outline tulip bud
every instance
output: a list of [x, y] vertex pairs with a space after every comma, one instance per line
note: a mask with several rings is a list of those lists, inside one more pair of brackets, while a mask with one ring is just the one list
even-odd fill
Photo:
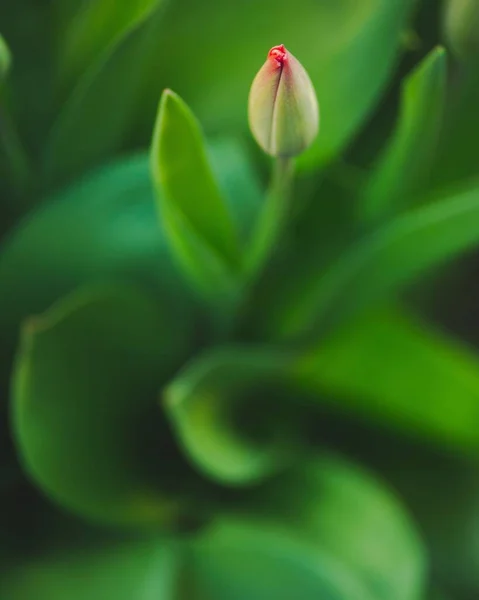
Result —
[[465, 59], [472, 58], [479, 55], [479, 0], [449, 0], [445, 7], [444, 20], [444, 28], [445, 34], [451, 48], [460, 59]]
[[305, 69], [300, 63], [282, 44], [272, 48], [268, 54], [267, 60], [254, 79], [249, 96], [249, 121], [251, 130], [256, 140], [266, 153], [276, 157], [291, 157], [299, 154], [310, 146], [318, 133], [319, 125], [319, 107], [313, 85]]

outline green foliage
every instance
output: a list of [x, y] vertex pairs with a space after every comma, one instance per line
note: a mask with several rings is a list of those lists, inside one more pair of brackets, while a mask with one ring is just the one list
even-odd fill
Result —
[[446, 65], [446, 56], [443, 48], [436, 48], [403, 83], [401, 114], [395, 133], [379, 162], [364, 192], [365, 203], [361, 208], [366, 218], [372, 219], [380, 217], [389, 211], [404, 208], [421, 190], [428, 175], [437, 146], [444, 108]]
[[[159, 210], [163, 212], [163, 221], [178, 254], [185, 264], [185, 268], [198, 283], [205, 293], [216, 294], [217, 288], [234, 286], [240, 265], [239, 249], [233, 225], [226, 206], [207, 160], [204, 144], [199, 126], [188, 108], [178, 96], [168, 90], [163, 95], [160, 103], [151, 150], [151, 166], [153, 179], [160, 193]], [[195, 182], [195, 193], [192, 195], [191, 182]]]
[[153, 300], [131, 289], [114, 288], [107, 290], [81, 292], [55, 306], [44, 316], [30, 319], [24, 326], [13, 384], [13, 428], [24, 467], [49, 495], [71, 509], [104, 521], [142, 523], [165, 523], [178, 518], [179, 506], [170, 500], [171, 482], [161, 491], [155, 483], [155, 468], [147, 463], [152, 459], [144, 452], [155, 450], [167, 473], [169, 457], [162, 452], [162, 440], [144, 438], [143, 429], [146, 421], [156, 418], [153, 410], [155, 391], [186, 353], [186, 330], [172, 321]]
[[[82, 577], [82, 593], [93, 599], [105, 597], [142, 599], [151, 597], [172, 600], [184, 598], [219, 600], [225, 598], [288, 599], [293, 589], [301, 599], [323, 597], [338, 600], [379, 600], [390, 598], [396, 600], [420, 598], [423, 585], [423, 550], [405, 515], [391, 493], [369, 475], [336, 458], [326, 456], [308, 463], [289, 483], [287, 499], [283, 497], [284, 486], [274, 488], [253, 503], [260, 509], [249, 518], [239, 513], [219, 518], [200, 535], [190, 541], [173, 543], [170, 539], [134, 540], [113, 546], [103, 545], [100, 551], [87, 554], [78, 550], [64, 557], [54, 556], [23, 565], [7, 574], [5, 586], [12, 600], [34, 597], [39, 599], [80, 598], [76, 577]], [[291, 516], [290, 507], [302, 508], [303, 519], [297, 514], [293, 515], [296, 527], [292, 530], [287, 528], [280, 516]], [[272, 499], [278, 508], [274, 517], [269, 513]], [[303, 505], [305, 490], [313, 502]]]
[[[55, 1], [7, 0], [0, 5], [0, 60], [0, 510], [0, 596], [10, 600], [111, 599], [274, 600], [425, 600], [440, 595], [467, 600], [479, 596], [477, 533], [479, 376], [477, 324], [452, 281], [468, 280], [461, 257], [479, 246], [478, 67], [468, 22], [446, 21], [438, 31], [439, 7], [419, 0], [245, 1], [232, 5], [219, 0]], [[302, 63], [312, 80], [321, 108], [321, 132], [311, 148], [294, 162], [270, 164], [247, 134], [247, 98], [252, 81], [271, 47], [283, 42]], [[467, 342], [441, 305], [446, 300], [467, 323]], [[446, 277], [448, 265], [457, 266], [454, 279]]]
[[[287, 354], [253, 347], [220, 348], [201, 356], [183, 372], [166, 388], [164, 397], [165, 407], [180, 441], [197, 466], [211, 477], [227, 484], [250, 484], [283, 468], [292, 450], [295, 431], [294, 422], [284, 422], [284, 416], [278, 408], [281, 397], [270, 389], [282, 378], [283, 370], [289, 366], [291, 359]], [[254, 405], [250, 400], [255, 395]]]

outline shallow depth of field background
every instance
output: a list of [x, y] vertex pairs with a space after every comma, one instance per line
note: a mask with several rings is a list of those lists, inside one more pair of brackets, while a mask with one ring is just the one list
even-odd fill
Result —
[[[448, 2], [422, 0], [0, 0], [0, 600], [476, 600], [479, 591], [479, 0], [451, 0], [458, 10], [447, 14]], [[229, 313], [227, 295], [198, 287], [177, 253], [155, 203], [148, 156], [161, 92], [167, 87], [183, 98], [202, 126], [213, 173], [227, 201], [244, 247], [265, 198], [273, 162], [259, 149], [247, 127], [248, 88], [272, 46], [282, 43], [303, 63], [315, 85], [321, 110], [320, 134], [312, 147], [297, 159], [290, 224], [234, 327], [223, 330]], [[186, 153], [181, 135], [171, 143], [172, 156]], [[198, 189], [193, 175], [186, 178], [193, 200]]]

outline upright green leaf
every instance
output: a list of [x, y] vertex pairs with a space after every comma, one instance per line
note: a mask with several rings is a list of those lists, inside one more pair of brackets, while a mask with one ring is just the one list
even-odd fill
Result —
[[429, 205], [406, 212], [377, 230], [339, 257], [318, 277], [305, 279], [298, 283], [285, 302], [279, 297], [277, 305], [264, 318], [270, 320], [269, 329], [274, 336], [283, 337], [313, 333], [316, 327], [328, 327], [370, 305], [381, 302], [386, 296], [392, 296], [427, 271], [438, 266], [479, 244], [479, 187], [474, 184], [452, 192], [440, 199], [434, 197]]
[[[42, 153], [42, 176], [44, 186], [49, 186], [67, 181], [88, 168], [109, 157], [111, 153], [119, 150], [132, 125], [132, 119], [142, 87], [148, 63], [153, 57], [158, 34], [156, 12], [150, 11], [144, 14], [144, 22], [139, 21], [135, 27], [126, 29], [111, 47], [109, 51], [101, 54], [87, 69], [74, 87], [57, 116], [49, 135]], [[97, 4], [91, 1], [92, 6]]]
[[235, 228], [210, 166], [199, 124], [184, 102], [173, 92], [166, 90], [161, 99], [151, 147], [151, 167], [153, 180], [161, 194], [159, 205], [173, 244], [188, 271], [206, 291], [210, 288], [212, 280], [211, 273], [215, 272], [213, 279], [218, 276], [217, 286], [228, 285], [237, 276], [240, 266], [240, 254]]
[[152, 12], [161, 4], [163, 0], [131, 0], [127, 2], [118, 2], [114, 0], [87, 0], [79, 5], [76, 14], [72, 16], [64, 30], [60, 32], [62, 39], [58, 49], [60, 76], [64, 85], [73, 81], [80, 76], [103, 55], [109, 54], [123, 39], [149, 17]]
[[[209, 477], [230, 485], [240, 485], [251, 484], [283, 468], [291, 462], [296, 437], [290, 402], [282, 403], [277, 388], [284, 372], [291, 359], [289, 354], [268, 349], [232, 347], [215, 350], [206, 353], [183, 370], [166, 389], [163, 396], [164, 406], [180, 442], [189, 458]], [[290, 408], [289, 413], [285, 414], [285, 408]]]
[[0, 83], [4, 79], [10, 67], [11, 61], [11, 56], [10, 51], [3, 37], [0, 34]]
[[14, 437], [24, 467], [40, 488], [54, 500], [70, 510], [89, 518], [106, 522], [138, 525], [151, 524], [172, 525], [183, 512], [185, 501], [175, 497], [174, 491], [180, 485], [181, 465], [177, 466], [173, 482], [168, 475], [171, 468], [166, 429], [156, 408], [155, 391], [181, 362], [185, 351], [185, 333], [154, 300], [132, 288], [101, 288], [76, 293], [59, 303], [43, 316], [32, 318], [25, 325], [13, 380], [12, 404]]
[[380, 310], [366, 315], [342, 327], [301, 358], [296, 367], [300, 386], [314, 393], [318, 403], [328, 403], [337, 409], [362, 416], [381, 426], [421, 438], [457, 452], [479, 456], [479, 432], [477, 426], [479, 415], [479, 357], [462, 345], [429, 328], [423, 323], [396, 310]]
[[421, 190], [428, 175], [438, 143], [443, 114], [445, 95], [446, 55], [443, 48], [437, 46], [405, 80], [402, 87], [401, 106], [399, 120], [391, 139], [381, 157], [364, 192], [364, 199], [360, 209], [366, 219], [375, 219], [402, 208], [406, 208], [417, 193]]

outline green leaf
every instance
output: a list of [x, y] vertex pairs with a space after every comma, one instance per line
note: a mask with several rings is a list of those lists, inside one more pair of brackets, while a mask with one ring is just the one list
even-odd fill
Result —
[[367, 307], [397, 293], [401, 289], [410, 284], [419, 276], [479, 244], [479, 187], [475, 183], [464, 188], [451, 192], [443, 198], [431, 198], [429, 205], [408, 211], [383, 226], [344, 253], [319, 276], [312, 278], [309, 273], [302, 281], [296, 281], [295, 295], [286, 303], [278, 299], [276, 310], [272, 309], [268, 317], [273, 334], [277, 337], [285, 337], [313, 331], [312, 327], [331, 326]]
[[294, 597], [304, 600], [352, 600], [374, 600], [361, 581], [333, 556], [275, 527], [257, 520], [235, 519], [222, 519], [194, 545], [192, 556], [188, 564], [187, 597], [193, 600], [225, 600], [289, 600]]
[[247, 504], [243, 508], [276, 523], [283, 531], [290, 531], [322, 552], [327, 553], [339, 560], [348, 574], [357, 577], [368, 591], [370, 599], [408, 600], [421, 598], [426, 578], [427, 559], [425, 549], [412, 521], [396, 495], [378, 479], [365, 470], [334, 455], [325, 454], [308, 460], [297, 470], [281, 476], [267, 486], [252, 493]]
[[422, 189], [429, 173], [438, 143], [443, 114], [445, 96], [446, 56], [443, 47], [437, 47], [428, 55], [404, 81], [402, 89], [400, 116], [394, 132], [364, 192], [364, 200], [360, 209], [366, 219], [374, 219], [401, 208], [406, 208]]
[[[145, 20], [141, 27], [134, 27], [125, 32], [112, 48], [91, 65], [80, 79], [60, 111], [52, 128], [42, 153], [42, 182], [46, 188], [67, 181], [84, 170], [110, 157], [112, 153], [119, 150], [132, 126], [132, 118], [141, 92], [148, 63], [154, 56], [154, 51], [157, 41], [157, 24], [154, 18], [154, 14], [150, 11], [144, 14]], [[92, 6], [97, 4], [91, 1]]]
[[186, 269], [206, 291], [211, 287], [211, 267], [217, 267], [219, 281], [217, 285], [221, 286], [221, 270], [225, 273], [224, 277], [233, 280], [240, 266], [240, 257], [237, 237], [232, 220], [209, 165], [200, 126], [184, 102], [171, 91], [165, 90], [161, 99], [151, 149], [151, 166], [153, 179], [160, 194], [159, 205], [173, 244]]
[[24, 468], [41, 489], [54, 500], [70, 510], [91, 519], [114, 523], [141, 525], [149, 524], [170, 525], [176, 522], [184, 509], [185, 499], [175, 498], [176, 478], [181, 478], [181, 471], [174, 472], [175, 481], [168, 475], [172, 460], [165, 439], [166, 429], [156, 409], [155, 391], [185, 357], [186, 331], [154, 300], [132, 288], [116, 287], [81, 290], [55, 305], [43, 316], [30, 318], [25, 324], [13, 378], [12, 401], [14, 437]]
[[100, 600], [174, 600], [175, 581], [178, 567], [176, 552], [174, 545], [166, 541], [152, 539], [101, 547], [94, 550], [82, 549], [64, 554], [59, 553], [34, 560], [12, 568], [2, 576], [2, 591], [11, 600]]
[[351, 411], [387, 428], [393, 428], [409, 436], [413, 435], [456, 451], [479, 455], [479, 436], [477, 425], [479, 414], [479, 358], [464, 346], [429, 328], [420, 321], [395, 310], [382, 310], [370, 313], [342, 327], [303, 357], [296, 366], [300, 385], [314, 393], [321, 404], [328, 401], [339, 411]]
[[250, 497], [255, 507], [245, 515], [220, 515], [211, 526], [194, 537], [174, 544], [166, 540], [147, 540], [104, 546], [93, 551], [42, 557], [5, 571], [1, 586], [12, 600], [55, 600], [66, 597], [76, 600], [87, 596], [93, 600], [114, 597], [120, 600], [172, 600], [182, 598], [194, 600], [288, 600], [292, 598], [303, 600], [420, 600], [425, 581], [425, 561], [424, 550], [406, 514], [391, 492], [365, 472], [337, 458], [327, 456], [307, 462], [299, 472], [276, 479], [275, 485], [259, 489]]
[[[337, 155], [361, 125], [378, 100], [390, 75], [400, 48], [402, 37], [414, 0], [372, 0], [359, 4], [353, 0], [339, 0], [334, 3], [300, 0], [292, 7], [290, 0], [263, 0], [253, 6], [249, 3], [236, 3], [233, 16], [230, 5], [220, 0], [210, 0], [200, 4], [194, 0], [182, 0], [169, 4], [156, 51], [160, 57], [168, 57], [160, 71], [157, 66], [152, 68], [149, 77], [152, 84], [160, 79], [160, 84], [174, 89], [185, 98], [208, 131], [236, 132], [240, 130], [247, 134], [246, 108], [249, 89], [255, 74], [264, 62], [269, 48], [282, 42], [299, 59], [310, 75], [318, 95], [322, 118], [321, 130], [317, 142], [299, 161], [302, 167], [312, 169]], [[145, 107], [152, 101], [145, 97]], [[178, 40], [183, 42], [178, 53]]]
[[228, 485], [249, 485], [282, 469], [291, 462], [296, 441], [295, 420], [291, 413], [291, 402], [282, 401], [278, 388], [278, 381], [291, 359], [289, 354], [268, 349], [232, 347], [208, 351], [183, 369], [164, 391], [163, 404], [178, 438], [187, 455], [204, 474], [213, 479]]
[[8, 355], [12, 352], [21, 320], [30, 314], [44, 311], [57, 299], [86, 283], [100, 283], [114, 281], [127, 281], [152, 290], [167, 306], [176, 321], [189, 327], [195, 306], [172, 262], [165, 239], [155, 214], [154, 195], [149, 175], [147, 155], [139, 154], [114, 163], [90, 174], [81, 181], [46, 200], [40, 208], [28, 215], [4, 241], [0, 253], [0, 327], [2, 331], [1, 349]]
[[11, 56], [10, 51], [3, 37], [0, 34], [0, 82], [5, 78], [10, 68], [11, 62]]
[[124, 38], [143, 23], [161, 4], [163, 0], [133, 0], [129, 2], [116, 2], [112, 0], [88, 0], [77, 7], [77, 13], [71, 16], [67, 25], [61, 33], [61, 40], [58, 51], [60, 76], [63, 84], [72, 82], [85, 72], [90, 66], [106, 55], [111, 54]]

